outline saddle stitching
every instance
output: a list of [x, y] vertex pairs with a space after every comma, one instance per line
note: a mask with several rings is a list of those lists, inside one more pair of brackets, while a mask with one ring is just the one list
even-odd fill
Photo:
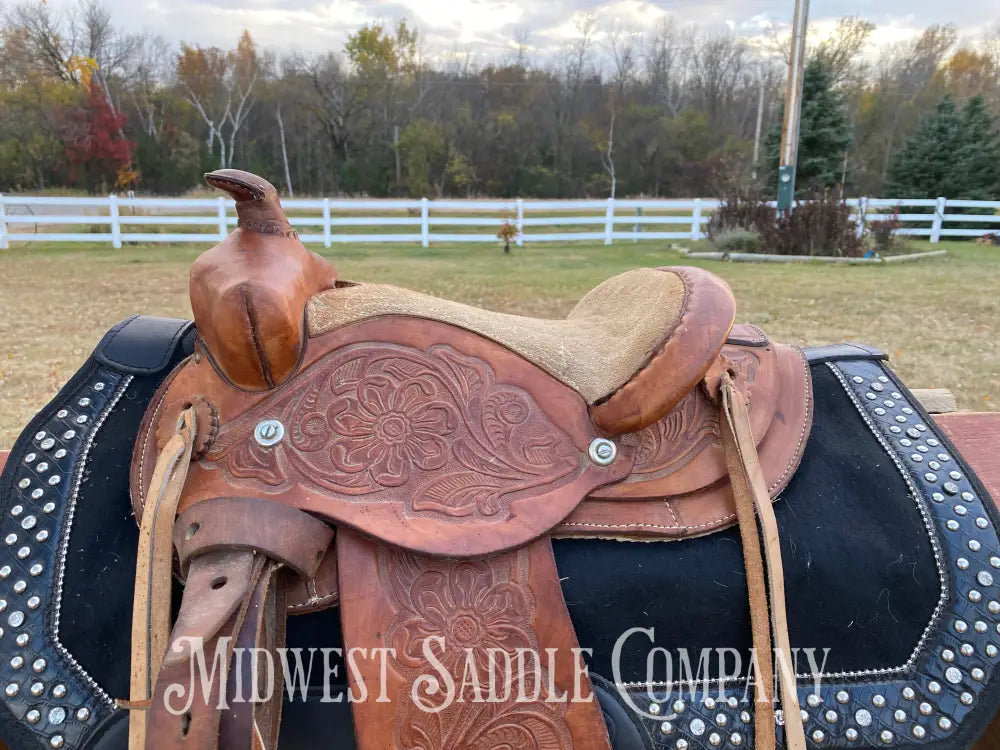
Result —
[[794, 472], [801, 460], [812, 420], [811, 415], [813, 407], [812, 384], [809, 369], [809, 363], [800, 347], [794, 347], [795, 351], [799, 355], [805, 375], [804, 381], [806, 385], [804, 396], [804, 401], [806, 405], [806, 412], [809, 416], [803, 421], [796, 447], [783, 472], [768, 489], [772, 493], [782, 488], [787, 477]]

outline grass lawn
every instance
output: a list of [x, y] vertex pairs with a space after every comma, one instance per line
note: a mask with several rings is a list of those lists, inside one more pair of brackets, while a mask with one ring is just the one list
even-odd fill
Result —
[[[621, 243], [608, 247], [598, 244], [538, 245], [517, 249], [507, 257], [494, 245], [406, 246], [358, 246], [326, 250], [345, 278], [393, 283], [492, 309], [535, 316], [563, 316], [582, 294], [610, 275], [635, 267], [688, 263], [702, 266], [722, 276], [733, 286], [739, 305], [739, 319], [759, 324], [776, 339], [799, 345], [861, 340], [889, 351], [892, 363], [911, 387], [948, 387], [956, 393], [961, 409], [1000, 410], [1000, 250], [964, 243], [942, 243], [934, 247], [949, 249], [950, 257], [890, 266], [832, 266], [816, 264], [741, 264], [685, 260], [665, 242]], [[187, 267], [202, 248], [192, 246], [130, 247], [116, 251], [105, 245], [36, 244], [0, 252], [0, 449], [9, 448], [24, 424], [79, 367], [104, 332], [117, 321], [136, 312], [177, 317], [191, 316], [187, 296]]]

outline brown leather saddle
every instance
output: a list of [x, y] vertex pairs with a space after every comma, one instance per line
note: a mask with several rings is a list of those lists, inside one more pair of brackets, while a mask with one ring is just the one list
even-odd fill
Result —
[[[594, 701], [508, 700], [485, 702], [475, 718], [426, 681], [428, 650], [456, 684], [491, 652], [556, 654], [531, 674], [561, 694], [590, 690], [553, 561], [551, 537], [578, 536], [664, 541], [706, 534], [739, 521], [746, 559], [755, 647], [787, 649], [780, 554], [770, 505], [797, 468], [811, 423], [811, 384], [802, 352], [771, 342], [756, 326], [733, 326], [735, 303], [727, 284], [701, 268], [683, 267], [632, 270], [598, 285], [561, 321], [495, 313], [385, 285], [349, 282], [298, 241], [269, 182], [245, 172], [221, 169], [205, 179], [235, 197], [240, 225], [227, 239], [198, 258], [191, 270], [191, 300], [198, 332], [196, 351], [165, 380], [146, 414], [132, 460], [132, 497], [141, 527], [133, 623], [131, 747], [276, 747], [281, 700], [219, 702], [256, 678], [234, 667], [238, 647], [281, 648], [286, 615], [339, 605], [346, 647], [360, 653], [349, 676], [353, 692], [370, 696], [352, 703], [358, 748], [469, 747], [609, 748], [600, 711]], [[778, 668], [788, 745], [796, 748], [794, 676], [763, 658], [759, 712], [774, 712], [768, 669]], [[199, 686], [188, 711], [171, 711], [171, 685], [186, 684], [198, 656], [218, 652], [225, 667]], [[171, 624], [169, 603], [172, 572], [187, 581], [178, 615]], [[757, 748], [774, 747], [774, 718], [756, 722]], [[486, 679], [489, 688], [507, 687], [525, 671], [514, 667]]]

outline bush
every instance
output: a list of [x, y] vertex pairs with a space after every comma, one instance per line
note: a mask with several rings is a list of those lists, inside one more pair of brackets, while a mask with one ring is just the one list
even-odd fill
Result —
[[732, 229], [716, 235], [712, 242], [716, 248], [726, 253], [738, 252], [751, 253], [760, 252], [760, 235], [755, 232], [742, 229]]
[[775, 209], [755, 190], [736, 187], [726, 191], [718, 208], [714, 210], [706, 227], [706, 235], [716, 245], [719, 238], [734, 231], [751, 232], [759, 233], [775, 222]]
[[772, 224], [761, 231], [761, 241], [765, 252], [774, 254], [819, 256], [860, 257], [864, 255], [864, 243], [850, 214], [850, 208], [841, 200], [828, 193], [816, 199], [797, 203], [791, 212], [775, 218]]

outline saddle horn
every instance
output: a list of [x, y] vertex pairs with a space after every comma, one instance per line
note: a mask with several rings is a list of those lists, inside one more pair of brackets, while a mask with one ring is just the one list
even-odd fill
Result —
[[299, 240], [281, 206], [274, 186], [260, 177], [240, 170], [224, 169], [205, 174], [205, 182], [228, 193], [236, 202], [238, 227], [221, 242], [201, 255], [193, 264], [190, 273], [190, 297], [199, 337], [219, 371], [233, 384], [248, 391], [270, 390], [292, 375], [300, 361], [305, 343], [305, 306], [311, 296], [332, 286], [338, 276], [330, 262], [306, 249]]

